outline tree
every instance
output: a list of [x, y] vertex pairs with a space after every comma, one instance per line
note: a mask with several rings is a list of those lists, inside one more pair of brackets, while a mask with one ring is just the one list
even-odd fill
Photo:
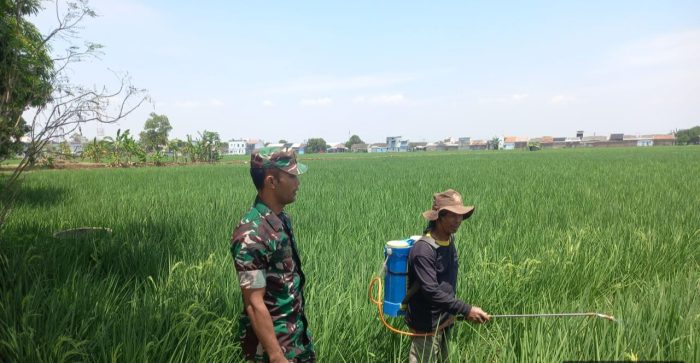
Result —
[[219, 153], [223, 155], [224, 154], [228, 154], [229, 150], [229, 143], [227, 142], [220, 142], [219, 145]]
[[[52, 139], [62, 139], [79, 129], [81, 125], [90, 122], [113, 123], [127, 116], [147, 100], [145, 91], [131, 86], [129, 76], [116, 74], [118, 86], [111, 92], [107, 86], [84, 87], [71, 82], [70, 75], [75, 71], [72, 66], [88, 58], [98, 56], [102, 45], [84, 41], [82, 47], [73, 44], [79, 37], [80, 24], [84, 19], [97, 16], [84, 0], [66, 3], [65, 11], [61, 11], [57, 1], [55, 11], [58, 25], [43, 36], [28, 19], [40, 11], [40, 0], [3, 0], [0, 4], [0, 101], [0, 160], [25, 147], [24, 157], [0, 187], [0, 229], [3, 225], [20, 188], [21, 177], [28, 166], [33, 165]], [[56, 39], [69, 43], [61, 54], [49, 54]], [[29, 116], [25, 121], [23, 115]]]
[[316, 153], [325, 152], [327, 147], [327, 145], [326, 141], [322, 138], [312, 138], [307, 140], [305, 151], [309, 153]]
[[492, 139], [487, 142], [487, 148], [490, 150], [498, 150], [499, 148], [500, 143], [501, 139], [497, 137], [493, 137]]
[[144, 147], [148, 151], [160, 150], [168, 145], [168, 134], [172, 129], [167, 116], [165, 115], [159, 115], [153, 112], [152, 111], [149, 118], [145, 121], [144, 130], [140, 134], [140, 142]]
[[216, 132], [204, 130], [200, 135], [200, 141], [199, 139], [200, 149], [199, 147], [200, 155], [200, 160], [209, 162], [213, 162], [221, 159], [221, 155], [219, 151], [220, 147], [220, 135]]
[[681, 145], [700, 144], [700, 126], [696, 126], [689, 129], [685, 129], [679, 130], [675, 132], [676, 140], [677, 145]]
[[40, 0], [4, 0], [0, 6], [0, 161], [13, 157], [23, 149], [22, 138], [30, 129], [22, 115], [28, 107], [39, 107], [51, 101], [52, 87], [55, 77], [53, 70], [54, 62], [49, 54], [49, 46], [39, 31], [27, 18], [37, 14], [40, 9]]
[[289, 142], [287, 141], [288, 140], [282, 139], [278, 141], [278, 143], [282, 144], [286, 144]]
[[131, 162], [132, 157], [137, 156], [140, 160], [145, 161], [145, 153], [131, 136], [128, 129], [123, 132], [119, 128], [115, 139], [110, 141], [110, 164], [113, 166], [128, 166]]
[[350, 149], [353, 144], [362, 144], [365, 142], [357, 135], [352, 135], [349, 139], [345, 144], [346, 148]]
[[185, 143], [181, 140], [177, 139], [173, 139], [168, 142], [167, 148], [169, 152], [171, 152], [175, 163], [179, 162], [178, 161], [178, 154], [182, 149]]
[[108, 150], [108, 146], [107, 142], [103, 140], [98, 142], [95, 136], [92, 142], [87, 145], [81, 157], [87, 158], [91, 160], [95, 163], [99, 163], [102, 159], [107, 154]]

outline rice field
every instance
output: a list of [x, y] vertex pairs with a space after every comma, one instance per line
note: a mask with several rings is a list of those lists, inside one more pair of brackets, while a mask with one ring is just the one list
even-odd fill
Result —
[[[549, 150], [534, 152], [413, 153], [374, 155], [300, 156], [310, 169], [301, 179], [297, 202], [286, 207], [294, 222], [307, 283], [307, 311], [320, 362], [406, 362], [410, 340], [392, 334], [380, 324], [375, 307], [368, 302], [367, 285], [383, 263], [382, 246], [387, 241], [421, 233], [425, 223], [419, 214], [430, 207], [432, 193], [452, 188], [462, 192], [465, 202], [477, 206], [474, 216], [463, 224], [456, 237], [460, 258], [459, 297], [493, 314], [521, 313], [598, 312], [615, 315], [619, 323], [590, 318], [496, 319], [486, 325], [456, 324], [450, 349], [451, 362], [549, 362], [567, 360], [669, 360], [700, 361], [700, 147], [671, 147], [667, 148]], [[159, 168], [47, 170], [28, 173], [24, 189], [0, 239], [0, 362], [161, 362], [237, 362], [241, 360], [235, 330], [242, 303], [229, 251], [229, 235], [254, 198], [255, 192], [244, 163]], [[108, 227], [113, 233], [58, 239], [52, 236], [56, 231], [83, 226]], [[400, 318], [391, 322], [403, 328]]]

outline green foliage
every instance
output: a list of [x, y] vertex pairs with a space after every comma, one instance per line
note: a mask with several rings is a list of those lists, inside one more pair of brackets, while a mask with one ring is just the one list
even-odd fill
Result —
[[696, 126], [689, 129], [684, 129], [680, 130], [675, 133], [676, 139], [676, 145], [686, 145], [693, 144], [697, 145], [700, 144], [700, 126]]
[[[80, 37], [81, 22], [96, 15], [85, 0], [55, 2], [56, 25], [43, 36], [29, 20], [36, 16], [42, 3], [37, 0], [0, 0], [0, 161], [23, 149], [24, 156], [15, 167], [11, 175], [0, 187], [0, 231], [3, 226], [20, 190], [21, 176], [29, 167], [54, 150], [45, 150], [51, 147], [50, 140], [54, 137], [61, 137], [80, 129], [80, 125], [89, 122], [114, 123], [131, 113], [145, 101], [144, 91], [131, 86], [128, 76], [118, 76], [120, 83], [115, 92], [108, 87], [95, 85], [87, 87], [72, 82], [71, 65], [93, 56], [98, 56], [102, 45], [85, 41], [79, 46], [73, 43]], [[54, 59], [48, 52], [58, 38], [64, 47]], [[31, 138], [23, 146], [21, 137], [31, 129]], [[22, 116], [26, 112], [34, 115], [26, 122]]]
[[278, 143], [282, 144], [286, 144], [289, 142], [287, 141], [288, 140], [282, 139], [278, 141]]
[[537, 151], [541, 150], [541, 143], [537, 141], [529, 141], [528, 144], [528, 150], [531, 151]]
[[56, 156], [60, 159], [65, 160], [73, 159], [72, 158], [72, 151], [69, 143], [65, 141], [64, 141], [59, 144], [59, 150]]
[[98, 142], [95, 136], [92, 142], [86, 145], [84, 151], [82, 155], [83, 158], [87, 158], [96, 163], [101, 162], [102, 158], [106, 157], [109, 150], [109, 145], [108, 141], [103, 140]]
[[229, 143], [227, 142], [219, 142], [219, 145], [218, 150], [220, 155], [223, 155], [228, 153], [229, 147]]
[[21, 141], [21, 138], [29, 131], [29, 127], [26, 124], [24, 119], [20, 117], [18, 121], [13, 124], [8, 118], [0, 115], [0, 162], [9, 158], [12, 158], [20, 154], [24, 150], [24, 145]]
[[140, 134], [140, 142], [144, 147], [146, 151], [160, 150], [168, 145], [168, 134], [172, 129], [168, 117], [164, 115], [159, 115], [153, 112], [152, 112], [144, 125], [144, 130]]
[[165, 154], [162, 151], [158, 150], [159, 151], [154, 152], [151, 157], [153, 162], [155, 166], [160, 166], [164, 165], [165, 158]]
[[9, 157], [13, 157], [23, 149], [21, 139], [29, 130], [22, 115], [27, 108], [45, 105], [51, 98], [53, 75], [53, 62], [50, 56], [48, 47], [39, 31], [27, 18], [37, 14], [40, 9], [41, 1], [33, 0], [5, 0], [0, 3], [0, 161]]
[[497, 137], [493, 137], [492, 139], [487, 142], [487, 148], [490, 150], [498, 150], [500, 145], [501, 139]]
[[200, 137], [198, 139], [194, 139], [189, 135], [187, 135], [187, 140], [182, 148], [183, 153], [189, 158], [190, 162], [214, 162], [222, 159], [220, 143], [221, 143], [219, 133], [205, 130], [198, 133]]
[[325, 152], [327, 147], [327, 145], [326, 141], [322, 138], [310, 138], [312, 139], [308, 139], [306, 145], [305, 149], [305, 153], [316, 153]]
[[115, 166], [127, 166], [131, 165], [132, 160], [134, 157], [141, 163], [146, 163], [146, 153], [134, 139], [130, 134], [130, 130], [126, 130], [122, 133], [120, 128], [117, 132], [116, 138], [110, 143], [110, 165]]
[[185, 144], [185, 142], [181, 140], [177, 139], [173, 139], [168, 142], [167, 149], [168, 152], [172, 153], [174, 161], [176, 164], [178, 161], [178, 157], [183, 148]]
[[352, 135], [349, 139], [345, 144], [345, 145], [349, 150], [353, 144], [361, 144], [365, 142], [357, 135]]

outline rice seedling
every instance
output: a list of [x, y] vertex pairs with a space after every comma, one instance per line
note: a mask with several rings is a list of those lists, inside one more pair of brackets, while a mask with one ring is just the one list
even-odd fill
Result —
[[[311, 329], [321, 362], [401, 362], [407, 360], [409, 339], [392, 334], [381, 325], [375, 308], [367, 298], [367, 285], [383, 261], [384, 242], [421, 233], [425, 223], [419, 214], [429, 207], [432, 193], [450, 188], [460, 191], [467, 202], [478, 208], [456, 235], [460, 259], [459, 296], [493, 314], [528, 314], [558, 312], [593, 311], [612, 314], [621, 322], [614, 324], [595, 318], [555, 319], [496, 319], [482, 326], [457, 323], [450, 348], [452, 361], [559, 361], [571, 359], [674, 359], [700, 362], [700, 192], [700, 148], [652, 148], [648, 149], [549, 150], [538, 152], [493, 152], [311, 156], [300, 157], [311, 169], [302, 178], [297, 202], [287, 207], [295, 226], [307, 281], [306, 297]], [[246, 163], [228, 163], [180, 167], [43, 171], [30, 173], [4, 233], [0, 237], [0, 361], [238, 361], [240, 357], [235, 329], [242, 302], [228, 249], [231, 230], [255, 198]], [[87, 226], [108, 228], [112, 233], [90, 233], [56, 239], [53, 233]], [[400, 318], [391, 322], [402, 327]]]

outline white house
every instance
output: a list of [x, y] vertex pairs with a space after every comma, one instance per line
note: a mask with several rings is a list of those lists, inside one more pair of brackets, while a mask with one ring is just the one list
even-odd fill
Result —
[[253, 151], [264, 147], [264, 143], [260, 140], [254, 139], [248, 139], [246, 145], [246, 154], [251, 154], [252, 152]]
[[228, 154], [233, 155], [245, 155], [246, 153], [246, 141], [244, 140], [230, 140], [228, 143], [229, 146], [228, 150]]
[[403, 152], [408, 151], [409, 140], [401, 137], [403, 136], [390, 136], [386, 138], [387, 151], [392, 152]]

